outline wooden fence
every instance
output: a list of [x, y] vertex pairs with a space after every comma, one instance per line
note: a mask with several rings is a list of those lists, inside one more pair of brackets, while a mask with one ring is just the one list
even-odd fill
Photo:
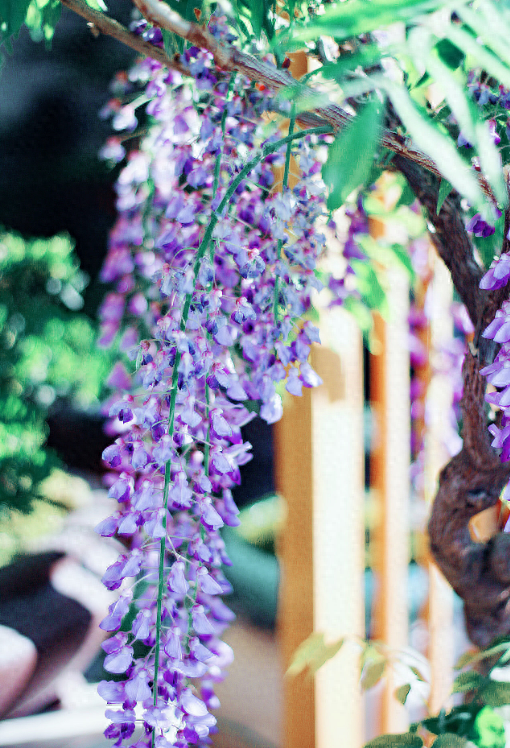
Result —
[[[302, 398], [288, 398], [282, 421], [276, 426], [275, 453], [277, 486], [287, 503], [287, 518], [279, 549], [282, 577], [278, 626], [286, 668], [297, 648], [312, 632], [323, 632], [328, 640], [365, 636], [364, 423], [363, 343], [355, 320], [339, 308], [319, 311], [322, 346], [313, 350], [311, 362], [325, 383], [316, 390], [305, 390]], [[370, 356], [370, 404], [373, 435], [370, 459], [371, 493], [377, 504], [379, 521], [373, 531], [372, 553], [376, 590], [371, 612], [371, 633], [395, 651], [408, 647], [408, 575], [410, 551], [410, 368], [408, 338], [409, 287], [405, 274], [393, 270], [388, 279], [390, 312], [386, 321], [376, 315], [374, 331], [379, 342], [379, 354]], [[409, 724], [406, 709], [393, 696], [398, 684], [389, 668], [376, 700], [365, 701], [360, 688], [359, 647], [348, 644], [312, 678], [307, 674], [285, 679], [284, 716], [284, 748], [360, 748], [367, 739], [381, 732], [404, 732]], [[451, 590], [429, 558], [423, 541], [419, 560], [428, 573], [429, 601], [422, 614], [428, 625], [428, 655], [431, 671], [430, 709], [436, 711], [447, 702], [452, 680], [453, 635]], [[448, 459], [443, 443], [443, 421], [438, 416], [448, 410], [451, 397], [450, 384], [445, 376], [431, 375], [429, 366], [423, 375], [427, 379], [429, 415], [426, 436], [424, 497], [429, 501], [433, 498], [438, 472]], [[448, 273], [432, 255], [433, 271], [427, 293], [435, 311], [425, 334], [425, 342], [431, 350], [450, 334], [448, 318], [452, 294]], [[380, 227], [372, 231], [377, 237]]]

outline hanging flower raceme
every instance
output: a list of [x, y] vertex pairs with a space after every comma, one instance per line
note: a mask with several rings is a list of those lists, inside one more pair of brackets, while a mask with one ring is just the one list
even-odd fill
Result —
[[[507, 461], [510, 457], [510, 302], [504, 301], [501, 307], [497, 312], [494, 319], [483, 332], [483, 337], [493, 340], [501, 346], [493, 363], [483, 368], [480, 372], [486, 376], [488, 382], [495, 389], [484, 397], [488, 403], [501, 409], [502, 417], [500, 426], [493, 424], [488, 428], [494, 438], [492, 443], [493, 447], [500, 450], [501, 461]], [[491, 266], [480, 282], [480, 288], [493, 290], [501, 288], [507, 284], [510, 277], [510, 254], [505, 252], [492, 262]]]
[[[298, 322], [310, 307], [311, 291], [321, 287], [314, 268], [326, 241], [314, 224], [323, 211], [323, 186], [317, 174], [321, 167], [311, 155], [316, 136], [297, 133], [282, 142], [275, 125], [269, 134], [259, 115], [275, 102], [240, 78], [219, 73], [207, 52], [191, 46], [181, 59], [191, 72], [189, 81], [152, 60], [140, 61], [122, 83], [132, 102], [113, 106], [115, 128], [136, 128], [133, 94], [139, 89], [151, 124], [138, 149], [130, 152], [117, 183], [118, 220], [111, 234], [109, 253], [103, 268], [103, 280], [115, 285], [102, 306], [102, 344], [117, 340], [136, 368], [134, 374], [118, 363], [109, 381], [115, 390], [108, 407], [119, 437], [102, 455], [115, 474], [108, 494], [118, 502], [118, 510], [97, 528], [102, 535], [124, 537], [127, 549], [102, 577], [107, 589], [122, 591], [101, 626], [113, 635], [104, 643], [106, 671], [124, 675], [124, 682], [102, 681], [99, 692], [113, 708], [106, 734], [118, 747], [133, 736], [138, 721], [146, 733], [135, 745], [163, 747], [205, 743], [216, 722], [210, 711], [219, 705], [213, 685], [222, 679], [233, 653], [219, 638], [234, 615], [219, 597], [231, 589], [220, 568], [229, 562], [219, 530], [239, 523], [231, 489], [240, 482], [240, 467], [251, 458], [250, 444], [243, 441], [241, 429], [255, 414], [246, 403], [257, 401], [260, 415], [270, 424], [282, 416], [280, 386], [299, 396], [302, 388], [321, 384], [308, 362], [311, 343], [319, 341], [317, 328], [308, 321]], [[302, 172], [297, 186], [273, 192], [273, 165], [285, 159], [288, 168], [291, 147]], [[219, 36], [229, 33], [224, 18], [214, 18], [210, 29]], [[135, 606], [135, 616], [129, 631], [120, 631], [122, 619]], [[147, 655], [134, 660], [133, 642], [145, 644]], [[132, 581], [141, 587], [133, 597]]]

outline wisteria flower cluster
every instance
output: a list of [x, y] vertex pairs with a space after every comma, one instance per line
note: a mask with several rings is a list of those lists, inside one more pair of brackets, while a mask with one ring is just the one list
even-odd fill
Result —
[[[115, 286], [102, 304], [102, 345], [117, 343], [137, 367], [133, 375], [119, 362], [108, 380], [114, 391], [108, 408], [119, 437], [103, 454], [114, 475], [108, 495], [118, 502], [118, 510], [97, 528], [101, 535], [121, 537], [127, 547], [102, 578], [107, 588], [121, 593], [100, 626], [113, 635], [104, 643], [106, 671], [125, 677], [123, 681], [102, 681], [98, 691], [112, 707], [107, 713], [111, 723], [105, 733], [117, 747], [132, 739], [137, 748], [207, 744], [216, 721], [210, 712], [219, 705], [214, 689], [232, 658], [231, 650], [219, 637], [234, 615], [220, 598], [231, 589], [220, 567], [229, 562], [219, 530], [239, 523], [231, 489], [240, 482], [240, 467], [251, 458], [249, 443], [244, 443], [240, 428], [255, 416], [253, 404], [268, 424], [282, 416], [281, 388], [297, 395], [321, 381], [308, 362], [311, 344], [319, 341], [318, 330], [310, 321], [299, 321], [310, 307], [311, 292], [321, 287], [315, 267], [326, 242], [316, 223], [324, 211], [323, 186], [312, 148], [320, 134], [291, 131], [283, 141], [276, 124], [261, 120], [261, 113], [270, 107], [269, 94], [234, 75], [220, 74], [208, 52], [190, 46], [181, 59], [191, 72], [189, 81], [152, 60], [144, 60], [116, 82], [117, 92], [129, 96], [128, 104], [114, 98], [104, 114], [112, 113], [114, 129], [136, 131], [141, 104], [150, 124], [138, 148], [131, 151], [117, 181], [117, 218], [101, 278]], [[119, 139], [110, 141], [103, 155], [118, 161], [125, 154]], [[293, 190], [288, 187], [291, 150], [299, 166], [300, 178]], [[219, 36], [229, 33], [224, 18], [216, 17], [209, 29]], [[136, 613], [129, 631], [120, 630], [123, 619], [134, 605]], [[284, 164], [283, 186], [275, 184], [274, 166]], [[145, 644], [146, 656], [135, 659], [133, 644]], [[137, 722], [143, 726], [143, 737], [134, 734]]]
[[[510, 302], [505, 301], [497, 312], [494, 319], [483, 332], [483, 337], [493, 340], [501, 346], [493, 363], [483, 368], [480, 372], [486, 376], [488, 383], [492, 385], [494, 390], [486, 394], [485, 398], [487, 402], [501, 409], [502, 415], [500, 427], [495, 424], [489, 425], [489, 430], [494, 438], [492, 444], [494, 448], [501, 450], [500, 456], [502, 461], [510, 460], [510, 310]], [[480, 282], [480, 287], [487, 290], [494, 290], [506, 286], [510, 278], [510, 254], [504, 251], [500, 256], [494, 259], [489, 269]]]

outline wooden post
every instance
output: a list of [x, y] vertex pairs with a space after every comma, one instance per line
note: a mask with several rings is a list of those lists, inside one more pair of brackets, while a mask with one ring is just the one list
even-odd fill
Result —
[[[429, 557], [428, 567], [429, 577], [428, 621], [429, 627], [429, 658], [431, 669], [431, 691], [429, 699], [429, 710], [434, 714], [447, 705], [452, 683], [454, 648], [453, 615], [453, 591], [435, 564]], [[452, 387], [448, 374], [434, 372], [431, 377], [426, 400], [427, 427], [425, 438], [424, 491], [426, 501], [431, 505], [437, 489], [438, 474], [450, 457], [445, 444], [445, 422], [451, 409], [453, 396]], [[430, 322], [430, 356], [437, 356], [440, 348], [451, 340], [453, 328], [450, 310], [453, 296], [453, 289], [450, 274], [441, 260], [436, 256], [434, 260], [434, 274], [429, 294], [428, 310]]]
[[[410, 401], [410, 387], [408, 335], [409, 287], [405, 274], [399, 269], [388, 270], [390, 316], [387, 322], [375, 314], [375, 333], [381, 347], [380, 355], [372, 355], [370, 361], [370, 388], [375, 430], [375, 444], [371, 456], [371, 484], [376, 493], [380, 508], [380, 521], [373, 534], [374, 560], [373, 566], [377, 581], [377, 594], [373, 611], [373, 637], [383, 641], [393, 650], [407, 646], [408, 632], [407, 586], [409, 553], [409, 533]], [[405, 710], [394, 697], [396, 686], [391, 670], [385, 677], [380, 732], [401, 732], [407, 728], [407, 716]]]
[[[320, 328], [322, 345], [312, 351], [312, 364], [325, 383], [319, 389], [304, 391], [303, 398], [286, 399], [283, 419], [275, 428], [276, 484], [287, 502], [288, 514], [280, 548], [282, 571], [279, 624], [285, 665], [288, 666], [297, 647], [313, 631], [322, 631], [330, 641], [345, 636], [364, 637], [363, 600], [364, 543], [363, 538], [364, 469], [363, 434], [363, 373], [361, 336], [355, 320], [341, 308], [322, 313]], [[363, 725], [359, 678], [358, 649], [347, 643], [339, 654], [320, 669], [314, 680], [305, 676], [285, 679], [284, 748], [329, 748], [341, 739], [342, 748], [360, 748], [363, 742]]]

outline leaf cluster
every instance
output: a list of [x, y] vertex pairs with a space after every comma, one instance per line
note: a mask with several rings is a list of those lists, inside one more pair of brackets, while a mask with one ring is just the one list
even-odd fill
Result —
[[80, 294], [87, 280], [80, 270], [68, 237], [58, 236], [48, 240], [26, 241], [12, 232], [0, 235], [0, 509], [13, 508], [27, 512], [40, 484], [58, 463], [57, 457], [45, 447], [47, 432], [45, 420], [48, 409], [57, 397], [79, 407], [88, 407], [98, 402], [102, 383], [108, 371], [109, 361], [103, 354], [93, 353], [96, 331], [89, 319], [76, 311], [84, 303]]

